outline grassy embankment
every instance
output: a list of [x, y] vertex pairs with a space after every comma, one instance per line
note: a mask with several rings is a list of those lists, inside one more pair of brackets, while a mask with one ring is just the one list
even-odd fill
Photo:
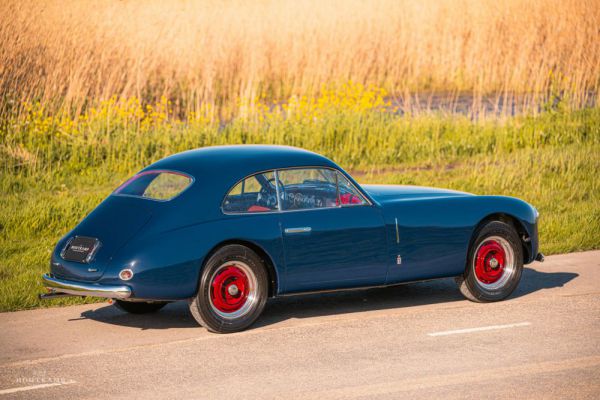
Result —
[[[42, 306], [35, 296], [42, 291], [39, 276], [48, 269], [49, 256], [54, 243], [127, 177], [150, 162], [179, 151], [208, 145], [242, 143], [274, 143], [295, 145], [325, 154], [356, 175], [360, 182], [428, 185], [458, 189], [480, 194], [496, 194], [517, 196], [535, 205], [541, 213], [540, 232], [543, 251], [548, 254], [600, 248], [600, 184], [596, 174], [600, 169], [600, 109], [570, 110], [559, 107], [538, 115], [474, 121], [465, 117], [441, 115], [402, 116], [389, 110], [381, 91], [350, 85], [340, 92], [325, 91], [313, 101], [292, 99], [283, 109], [258, 106], [250, 117], [236, 117], [223, 126], [200, 114], [190, 114], [186, 120], [174, 118], [166, 101], [151, 107], [141, 107], [135, 99], [125, 103], [107, 101], [73, 119], [65, 114], [51, 115], [38, 105], [25, 107], [22, 114], [7, 119], [0, 131], [0, 312]], [[82, 301], [77, 299], [59, 300], [64, 304]]]
[[[146, 164], [174, 152], [205, 145], [235, 143], [286, 143], [322, 152], [357, 174], [361, 182], [411, 183], [518, 196], [538, 206], [542, 214], [541, 235], [543, 250], [552, 253], [600, 247], [599, 198], [598, 189], [600, 109], [580, 109], [600, 102], [600, 8], [589, 0], [439, 0], [424, 2], [416, 0], [198, 1], [100, 1], [6, 1], [0, 2], [0, 156], [0, 311], [37, 307], [36, 294], [41, 291], [39, 276], [46, 268], [53, 243], [88, 212], [121, 181]], [[350, 81], [386, 89], [404, 110], [441, 92], [454, 101], [465, 93], [471, 96], [477, 121], [466, 117], [436, 114], [400, 116], [383, 103], [382, 92], [351, 85], [338, 94], [321, 90], [324, 85], [338, 85]], [[510, 115], [514, 107], [536, 114], [545, 102], [551, 107], [537, 116], [481, 118], [482, 107]], [[287, 103], [284, 109], [263, 106]], [[60, 305], [80, 300], [60, 300]], [[138, 100], [109, 101], [113, 98]]]

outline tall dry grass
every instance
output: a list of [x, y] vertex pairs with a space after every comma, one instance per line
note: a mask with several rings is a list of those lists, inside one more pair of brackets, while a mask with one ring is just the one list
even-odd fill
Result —
[[383, 87], [406, 101], [416, 92], [470, 93], [476, 101], [491, 93], [503, 95], [503, 102], [512, 97], [526, 104], [536, 104], [558, 94], [576, 106], [597, 98], [600, 80], [600, 5], [597, 0], [325, 0], [142, 1], [41, 1], [5, 0], [0, 3], [0, 112], [14, 112], [22, 101], [39, 101], [51, 108], [67, 109], [76, 114], [90, 102], [115, 96], [122, 98], [136, 97], [153, 103], [163, 96], [173, 101], [175, 109], [186, 111], [212, 110], [223, 114], [239, 114], [258, 100], [281, 101], [295, 95], [313, 96], [324, 85], [351, 81]]

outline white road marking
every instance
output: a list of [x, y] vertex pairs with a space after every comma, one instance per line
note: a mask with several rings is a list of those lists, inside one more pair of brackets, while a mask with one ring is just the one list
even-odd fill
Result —
[[518, 327], [522, 327], [531, 325], [531, 322], [520, 322], [522, 323], [517, 323], [501, 325], [496, 325], [480, 327], [455, 330], [443, 331], [438, 332], [428, 333], [428, 336], [434, 337], [439, 336], [444, 336], [448, 335], [469, 333], [476, 332], [492, 330], [506, 329], [511, 328]]
[[7, 389], [0, 390], [0, 395], [9, 394], [25, 391], [40, 389], [58, 386], [72, 384], [76, 382], [72, 380], [68, 380], [70, 381], [57, 382], [42, 384], [35, 385], [23, 387], [18, 387]]

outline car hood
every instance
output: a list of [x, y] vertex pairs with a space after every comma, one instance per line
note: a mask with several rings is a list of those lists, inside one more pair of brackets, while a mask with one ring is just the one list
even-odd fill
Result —
[[407, 185], [361, 185], [364, 190], [375, 200], [380, 203], [389, 201], [406, 200], [427, 199], [445, 197], [472, 196], [472, 194], [464, 192], [446, 189]]
[[[138, 232], [145, 226], [150, 219], [152, 214], [149, 208], [145, 207], [147, 200], [117, 196], [110, 196], [95, 209], [58, 243], [53, 254], [51, 270], [54, 275], [70, 279], [87, 281], [99, 279], [116, 253], [120, 249]], [[61, 253], [68, 241], [75, 236], [82, 236], [94, 238], [100, 240], [100, 246], [92, 261], [84, 263], [69, 261], [62, 258]]]

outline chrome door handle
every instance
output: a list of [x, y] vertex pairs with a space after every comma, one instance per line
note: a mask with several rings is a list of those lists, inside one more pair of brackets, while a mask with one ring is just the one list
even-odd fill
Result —
[[310, 227], [296, 227], [294, 228], [287, 228], [283, 231], [287, 234], [304, 233], [308, 233], [312, 231], [312, 228]]

